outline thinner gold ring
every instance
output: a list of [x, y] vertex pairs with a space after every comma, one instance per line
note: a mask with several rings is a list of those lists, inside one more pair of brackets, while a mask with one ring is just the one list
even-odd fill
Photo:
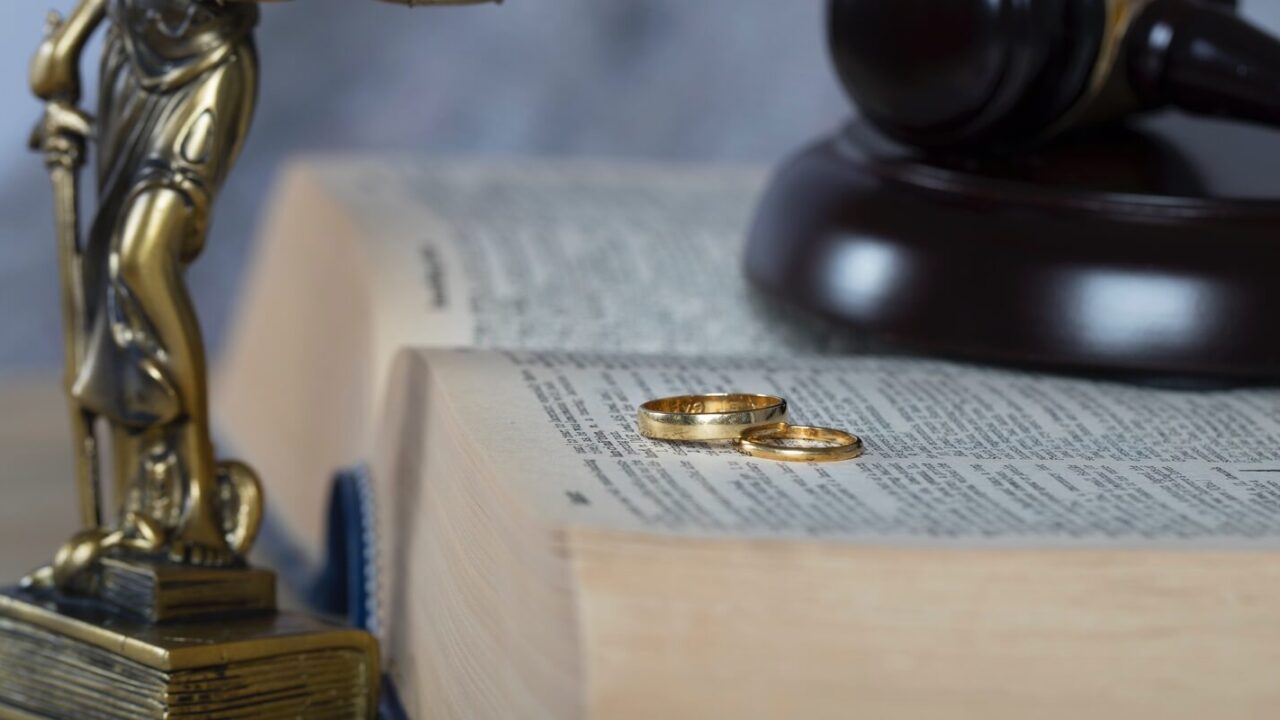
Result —
[[646, 437], [665, 440], [692, 441], [736, 440], [746, 430], [758, 426], [785, 422], [787, 415], [787, 404], [785, 400], [774, 395], [734, 393], [712, 393], [668, 397], [649, 401], [640, 406], [638, 413], [639, 432]]
[[751, 428], [743, 431], [736, 443], [738, 450], [745, 454], [764, 459], [799, 462], [816, 462], [846, 460], [856, 458], [863, 454], [864, 448], [862, 440], [857, 436], [847, 432], [830, 428], [775, 423], [771, 425]]

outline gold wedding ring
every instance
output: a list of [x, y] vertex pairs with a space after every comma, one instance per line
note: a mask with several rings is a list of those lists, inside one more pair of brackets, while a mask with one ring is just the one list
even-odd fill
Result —
[[640, 406], [638, 413], [639, 432], [646, 437], [665, 440], [690, 441], [736, 440], [747, 430], [759, 426], [786, 422], [788, 405], [784, 399], [770, 395], [734, 393], [714, 393], [668, 397], [649, 401]]
[[764, 459], [798, 462], [813, 462], [846, 460], [856, 458], [863, 454], [863, 443], [859, 437], [850, 433], [830, 428], [790, 425], [784, 422], [744, 430], [737, 441], [737, 447], [741, 453]]

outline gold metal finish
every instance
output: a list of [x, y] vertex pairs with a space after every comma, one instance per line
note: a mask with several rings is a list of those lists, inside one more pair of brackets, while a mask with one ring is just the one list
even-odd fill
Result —
[[[241, 566], [262, 517], [261, 493], [252, 471], [241, 463], [217, 463], [210, 438], [204, 345], [183, 275], [204, 246], [211, 207], [246, 138], [257, 92], [258, 70], [251, 34], [258, 17], [256, 5], [198, 0], [82, 0], [65, 21], [52, 15], [31, 69], [32, 89], [47, 105], [32, 143], [44, 153], [53, 183], [62, 281], [67, 388], [71, 405], [84, 531], [71, 541], [50, 572], [34, 574], [33, 581], [53, 580], [64, 590], [101, 555], [125, 553], [211, 567]], [[109, 18], [96, 123], [74, 107], [80, 98], [79, 59], [90, 34]], [[89, 136], [97, 142], [97, 208], [83, 244], [80, 239], [78, 172]], [[95, 426], [101, 422], [112, 443], [115, 515], [106, 530], [101, 510], [100, 465]]]
[[143, 718], [335, 718], [374, 719], [380, 671], [376, 641], [367, 634], [296, 614], [277, 613], [191, 624], [151, 624], [114, 617], [107, 622], [98, 607], [75, 600], [43, 600], [21, 592], [0, 592], [0, 717], [97, 718], [104, 720], [137, 720]]
[[1046, 131], [1042, 140], [1058, 135], [1067, 128], [1112, 119], [1116, 114], [1138, 107], [1128, 80], [1123, 61], [1123, 53], [1128, 33], [1134, 22], [1155, 0], [1106, 0], [1104, 33], [1094, 67], [1080, 100]]
[[738, 449], [745, 454], [765, 459], [798, 462], [813, 462], [846, 460], [860, 457], [864, 451], [862, 440], [851, 433], [829, 428], [792, 425], [779, 423], [772, 425], [752, 428], [743, 432], [737, 442]]
[[91, 595], [112, 612], [123, 617], [155, 623], [188, 622], [212, 618], [220, 619], [231, 613], [243, 615], [276, 611], [276, 577], [271, 571], [253, 568], [202, 568], [185, 565], [103, 557], [90, 571], [79, 575], [72, 589], [85, 595]]
[[[44, 117], [33, 132], [30, 142], [31, 148], [43, 150], [53, 189], [56, 224], [57, 253], [61, 272], [62, 310], [64, 349], [64, 386], [69, 388], [74, 381], [76, 370], [83, 355], [78, 319], [84, 315], [84, 306], [79, 247], [79, 171], [85, 160], [85, 140], [91, 131], [90, 119], [66, 101], [54, 99], [48, 102]], [[102, 523], [97, 468], [97, 448], [92, 419], [73, 398], [70, 405], [82, 523], [86, 527], [96, 527]], [[46, 33], [51, 35], [62, 21], [55, 15], [51, 15]]]
[[[263, 516], [263, 491], [253, 470], [241, 462], [216, 460], [210, 436], [205, 347], [184, 274], [204, 249], [213, 205], [243, 146], [255, 109], [259, 76], [253, 33], [260, 14], [255, 0], [80, 0], [65, 19], [53, 12], [31, 65], [30, 85], [46, 107], [29, 143], [43, 154], [53, 187], [65, 348], [64, 381], [70, 408], [82, 529], [18, 589], [0, 595], [0, 717], [119, 718], [156, 717], [373, 717], [379, 680], [376, 642], [368, 634], [275, 613], [275, 575], [245, 565]], [[106, 26], [96, 119], [81, 110], [80, 58], [92, 34]], [[96, 145], [94, 182], [98, 204], [82, 229], [80, 176], [90, 139]], [[387, 0], [403, 5], [470, 4], [480, 0]], [[113, 507], [105, 512], [102, 475], [111, 475]]]
[[761, 425], [784, 422], [787, 417], [787, 404], [784, 399], [770, 395], [731, 393], [706, 394], [674, 396], [650, 401], [642, 404], [638, 412], [638, 424], [641, 435], [655, 439], [685, 441], [735, 440], [744, 430]]

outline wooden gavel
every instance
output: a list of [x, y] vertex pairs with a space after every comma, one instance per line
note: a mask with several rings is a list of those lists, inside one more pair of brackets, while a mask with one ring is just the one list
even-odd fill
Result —
[[918, 146], [975, 148], [1027, 145], [1070, 129], [1161, 106], [1175, 106], [1187, 111], [1280, 125], [1280, 42], [1240, 17], [1235, 0], [831, 0], [828, 30], [836, 67], [844, 86], [867, 120], [894, 139]]

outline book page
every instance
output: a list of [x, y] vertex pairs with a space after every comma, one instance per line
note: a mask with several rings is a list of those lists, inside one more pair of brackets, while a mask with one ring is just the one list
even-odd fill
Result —
[[849, 333], [772, 304], [750, 291], [742, 272], [742, 249], [764, 174], [754, 169], [714, 169], [636, 164], [524, 163], [511, 166], [417, 162], [318, 162], [318, 175], [359, 217], [376, 261], [373, 275], [403, 289], [390, 296], [399, 330], [390, 345], [407, 345], [763, 355], [821, 353], [855, 348]]
[[319, 157], [297, 161], [281, 181], [231, 338], [219, 366], [214, 410], [224, 443], [258, 467], [273, 486], [290, 536], [309, 548], [322, 548], [328, 478], [334, 470], [371, 459], [394, 356], [406, 347], [493, 347], [689, 353], [763, 354], [818, 353], [861, 347], [844, 331], [774, 306], [749, 290], [741, 269], [741, 250], [765, 173], [757, 169], [608, 162], [523, 161], [498, 163], [450, 162], [431, 158]]
[[[516, 353], [428, 353], [430, 370], [480, 459], [561, 523], [644, 532], [699, 535], [821, 538], [972, 545], [1270, 547], [1280, 545], [1280, 390], [1176, 391], [922, 360], [877, 357], [756, 359], [520, 352]], [[788, 463], [741, 456], [728, 442], [715, 445], [653, 441], [637, 434], [635, 416], [641, 402], [668, 395], [719, 391], [772, 393], [789, 400], [793, 422], [844, 428], [863, 436], [867, 451], [862, 459], [833, 463]]]

